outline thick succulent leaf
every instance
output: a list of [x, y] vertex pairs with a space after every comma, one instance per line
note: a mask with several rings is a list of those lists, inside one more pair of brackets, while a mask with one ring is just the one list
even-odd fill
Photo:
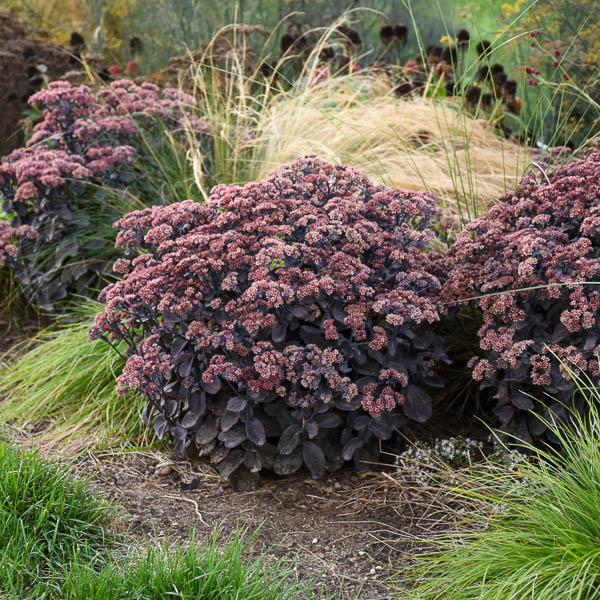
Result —
[[303, 463], [303, 456], [302, 449], [300, 448], [296, 450], [296, 451], [289, 455], [282, 455], [280, 454], [276, 456], [273, 462], [273, 471], [279, 475], [288, 475], [299, 470]]
[[413, 347], [417, 349], [422, 350], [426, 349], [430, 347], [434, 340], [435, 336], [434, 332], [430, 329], [423, 330], [421, 329], [418, 336], [413, 340]]
[[300, 328], [300, 336], [302, 340], [305, 344], [313, 344], [319, 346], [323, 346], [325, 343], [325, 338], [320, 328], [312, 326], [306, 325], [302, 325]]
[[519, 392], [511, 397], [511, 401], [513, 405], [522, 410], [532, 410], [534, 407], [534, 403], [531, 397]]
[[171, 345], [171, 356], [175, 361], [179, 356], [188, 343], [187, 339], [183, 337], [176, 337]]
[[239, 445], [247, 439], [246, 429], [242, 424], [238, 424], [225, 432], [221, 431], [218, 435], [218, 439], [228, 448], [233, 448]]
[[372, 418], [368, 416], [364, 415], [358, 415], [354, 421], [353, 426], [357, 431], [361, 431], [367, 428], [371, 422]]
[[221, 431], [227, 431], [237, 423], [240, 419], [240, 413], [228, 411], [221, 417]]
[[299, 319], [304, 319], [309, 316], [308, 315], [308, 311], [304, 306], [300, 305], [295, 305], [289, 308], [293, 316]]
[[193, 354], [187, 352], [183, 352], [179, 355], [178, 364], [178, 372], [181, 377], [188, 377], [191, 372], [194, 358]]
[[362, 439], [355, 437], [350, 438], [344, 445], [342, 449], [342, 455], [345, 460], [350, 460], [353, 458], [354, 454], [358, 449], [362, 447], [363, 443]]
[[297, 447], [300, 441], [300, 434], [302, 430], [298, 424], [292, 424], [285, 429], [280, 436], [277, 448], [278, 452], [282, 455], [290, 455]]
[[504, 405], [494, 410], [494, 413], [498, 418], [501, 424], [502, 425], [506, 425], [514, 418], [515, 411], [512, 405]]
[[343, 422], [342, 418], [337, 414], [330, 412], [325, 412], [327, 413], [320, 414], [315, 417], [314, 420], [320, 428], [334, 428], [340, 426]]
[[309, 439], [314, 439], [317, 435], [319, 431], [319, 426], [317, 422], [313, 421], [308, 421], [306, 422], [305, 423], [304, 428], [308, 435]]
[[222, 445], [218, 445], [214, 450], [211, 455], [212, 463], [216, 464], [220, 463], [224, 458], [230, 454], [231, 450]]
[[266, 436], [264, 427], [260, 420], [255, 417], [251, 417], [246, 423], [246, 434], [248, 439], [254, 444], [258, 446], [262, 446], [266, 440]]
[[196, 413], [188, 410], [181, 420], [181, 426], [186, 429], [190, 429], [194, 427], [198, 422], [202, 415], [200, 413]]
[[405, 401], [403, 406], [404, 412], [408, 418], [420, 423], [426, 422], [431, 417], [432, 411], [432, 402], [430, 396], [421, 388], [413, 384], [409, 384], [404, 391]]
[[206, 412], [206, 393], [203, 391], [197, 391], [190, 394], [189, 405], [189, 411], [200, 414], [202, 417]]
[[219, 377], [215, 377], [211, 383], [202, 382], [202, 388], [208, 393], [214, 395], [218, 393], [221, 389], [221, 382]]
[[162, 415], [158, 415], [154, 422], [154, 429], [157, 436], [161, 441], [169, 426], [168, 422]]
[[309, 469], [313, 478], [317, 479], [322, 477], [325, 473], [326, 461], [322, 450], [317, 444], [311, 441], [305, 441], [303, 444], [303, 456], [304, 462]]
[[174, 446], [174, 454], [176, 458], [181, 459], [185, 457], [188, 444], [187, 439], [178, 439]]
[[249, 471], [253, 473], [258, 473], [261, 469], [263, 464], [262, 457], [259, 451], [253, 448], [249, 448], [246, 453], [244, 460], [244, 464]]
[[244, 396], [233, 396], [228, 400], [227, 405], [227, 410], [229, 411], [238, 412], [243, 411], [246, 407], [248, 403], [248, 398]]
[[272, 327], [271, 334], [274, 343], [278, 343], [282, 342], [286, 338], [287, 332], [287, 325], [278, 323]]
[[567, 338], [570, 334], [568, 329], [563, 323], [559, 322], [555, 327], [550, 340], [550, 343], [557, 344], [561, 342]]
[[195, 441], [197, 445], [205, 445], [207, 444], [216, 438], [219, 432], [219, 428], [220, 418], [211, 415], [206, 417], [196, 432], [195, 437]]
[[393, 432], [393, 428], [390, 424], [386, 422], [380, 417], [372, 420], [367, 429], [372, 432], [378, 439], [386, 440], [390, 438]]
[[187, 436], [187, 431], [184, 427], [177, 425], [170, 428], [170, 431], [174, 438], [178, 440], [182, 440], [186, 438]]
[[222, 459], [217, 466], [217, 469], [222, 478], [228, 479], [233, 472], [244, 462], [245, 454], [243, 450], [239, 449], [235, 449], [228, 452], [227, 456]]

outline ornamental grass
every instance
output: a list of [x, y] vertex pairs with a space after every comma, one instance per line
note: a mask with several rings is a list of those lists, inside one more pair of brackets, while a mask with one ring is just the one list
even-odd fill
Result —
[[515, 187], [531, 161], [530, 152], [522, 146], [497, 136], [485, 121], [475, 119], [450, 102], [433, 101], [423, 98], [399, 100], [386, 90], [384, 82], [364, 75], [355, 75], [307, 87], [300, 95], [282, 95], [260, 114], [252, 179], [261, 179], [267, 172], [305, 153], [315, 153], [327, 160], [359, 167], [375, 181], [403, 189], [429, 192], [438, 196], [443, 211], [446, 215], [457, 216], [464, 222], [478, 215], [500, 195]]
[[544, 421], [544, 426], [552, 431], [560, 445], [560, 449], [548, 447], [540, 449], [526, 443], [521, 449], [531, 455], [528, 461], [524, 455], [514, 468], [489, 463], [467, 470], [453, 473], [454, 483], [447, 484], [446, 491], [459, 510], [448, 517], [461, 520], [454, 533], [445, 533], [433, 539], [422, 540], [430, 548], [401, 569], [403, 584], [410, 586], [399, 594], [399, 600], [501, 600], [534, 598], [538, 600], [590, 600], [597, 597], [600, 584], [600, 550], [598, 544], [600, 532], [600, 435], [599, 392], [589, 379], [571, 373], [587, 403], [587, 416], [572, 412], [571, 426], [566, 428], [555, 420]]
[[117, 395], [114, 390], [116, 379], [122, 370], [125, 361], [104, 343], [87, 344], [87, 331], [95, 314], [103, 305], [89, 300], [70, 311], [67, 315], [73, 322], [56, 329], [46, 330], [25, 341], [0, 359], [0, 422], [9, 423], [17, 429], [25, 429], [35, 434], [37, 443], [66, 454], [73, 453], [83, 448], [94, 449], [149, 443], [150, 439], [145, 437], [140, 416], [143, 405], [139, 396], [128, 394], [125, 398]]

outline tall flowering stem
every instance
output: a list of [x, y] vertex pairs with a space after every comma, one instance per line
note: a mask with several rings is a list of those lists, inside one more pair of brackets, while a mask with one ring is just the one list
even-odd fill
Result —
[[[528, 393], [546, 400], [547, 410], [566, 419], [564, 404], [570, 403], [577, 388], [568, 369], [577, 375], [587, 374], [596, 385], [600, 385], [600, 167], [600, 154], [593, 154], [586, 160], [576, 160], [555, 170], [549, 177], [539, 173], [527, 177], [516, 191], [506, 195], [482, 217], [473, 222], [460, 234], [448, 257], [452, 266], [442, 294], [446, 302], [466, 302], [473, 298], [483, 314], [483, 325], [479, 331], [481, 355], [472, 359], [473, 377], [496, 390], [497, 405], [495, 411], [503, 431], [530, 440], [544, 434], [545, 426], [531, 414], [534, 404]], [[575, 398], [576, 406], [583, 406], [581, 398]]]
[[282, 474], [292, 472], [305, 463], [315, 478], [353, 458], [360, 468], [377, 457], [379, 439], [388, 439], [407, 417], [424, 422], [431, 413], [431, 402], [423, 385], [437, 382], [431, 368], [436, 361], [445, 359], [441, 337], [436, 332], [440, 286], [434, 254], [428, 249], [432, 236], [427, 224], [436, 214], [433, 198], [427, 194], [390, 189], [376, 185], [354, 168], [331, 165], [309, 155], [271, 174], [266, 180], [243, 186], [223, 185], [215, 187], [205, 206], [191, 201], [134, 212], [119, 220], [117, 244], [131, 255], [114, 265], [124, 276], [101, 293], [107, 309], [98, 316], [89, 337], [126, 341], [130, 347], [126, 366], [119, 380], [119, 389], [139, 389], [148, 399], [147, 420], [154, 414], [157, 434], [171, 433], [180, 456], [191, 443], [210, 456], [225, 477], [243, 465], [254, 472], [266, 467]]

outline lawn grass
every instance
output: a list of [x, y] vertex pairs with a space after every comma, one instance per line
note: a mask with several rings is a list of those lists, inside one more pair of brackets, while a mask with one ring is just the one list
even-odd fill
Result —
[[34, 453], [23, 453], [2, 442], [0, 446], [0, 556], [0, 597], [20, 600], [51, 597], [57, 592], [73, 563], [87, 564], [91, 567], [98, 567], [105, 563], [114, 538], [104, 529], [110, 514], [109, 506], [90, 494], [82, 481], [69, 476], [66, 467], [42, 460]]

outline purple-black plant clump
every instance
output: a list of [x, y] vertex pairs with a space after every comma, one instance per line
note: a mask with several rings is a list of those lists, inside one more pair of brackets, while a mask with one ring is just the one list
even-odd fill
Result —
[[436, 212], [432, 196], [376, 185], [354, 168], [332, 165], [309, 156], [271, 174], [266, 180], [241, 186], [217, 185], [205, 206], [191, 201], [133, 212], [119, 221], [118, 246], [126, 249], [132, 257], [116, 264], [124, 279], [110, 285], [101, 293], [107, 309], [98, 316], [89, 337], [125, 341], [129, 347], [127, 362], [119, 381], [120, 390], [137, 389], [147, 397], [146, 421], [155, 415], [154, 428], [160, 437], [169, 432], [175, 439], [175, 453], [182, 456], [191, 443], [210, 456], [225, 478], [242, 466], [254, 472], [266, 467], [280, 474], [292, 473], [306, 463], [315, 478], [340, 467], [344, 461], [353, 459], [359, 468], [378, 457], [379, 439], [387, 439], [407, 418], [423, 422], [431, 415], [431, 401], [423, 386], [440, 384], [431, 369], [436, 361], [445, 360], [442, 340], [436, 331], [440, 285], [429, 243], [433, 235], [427, 225]]
[[7, 264], [42, 306], [50, 307], [70, 292], [89, 293], [90, 287], [98, 287], [114, 256], [114, 238], [103, 239], [102, 224], [118, 218], [106, 189], [118, 190], [125, 199], [128, 187], [149, 176], [133, 164], [145, 146], [153, 143], [152, 127], [155, 131], [154, 138], [162, 138], [162, 129], [156, 134], [157, 122], [172, 130], [182, 127], [183, 121], [201, 131], [207, 126], [192, 113], [193, 98], [175, 89], [159, 90], [154, 84], [146, 83], [139, 86], [128, 80], [121, 80], [99, 90], [93, 90], [86, 86], [73, 87], [64, 81], [50, 83], [48, 88], [32, 96], [28, 102], [42, 111], [42, 116], [25, 148], [15, 150], [0, 161], [0, 195], [3, 211], [11, 217], [10, 231], [5, 225], [0, 239], [0, 265]]
[[[495, 410], [502, 430], [528, 440], [542, 435], [546, 428], [531, 412], [535, 405], [528, 393], [546, 402], [547, 410], [566, 419], [564, 404], [570, 403], [577, 389], [569, 371], [589, 376], [595, 385], [600, 385], [600, 155], [593, 154], [586, 161], [576, 160], [555, 170], [547, 180], [545, 174], [529, 175], [514, 193], [507, 194], [484, 215], [467, 226], [449, 252], [448, 260], [452, 267], [442, 295], [447, 302], [467, 302], [471, 297], [482, 312], [484, 324], [479, 331], [481, 355], [472, 359], [473, 377], [496, 390], [497, 405]], [[576, 409], [584, 405], [575, 397]], [[547, 395], [560, 401], [551, 401]]]

